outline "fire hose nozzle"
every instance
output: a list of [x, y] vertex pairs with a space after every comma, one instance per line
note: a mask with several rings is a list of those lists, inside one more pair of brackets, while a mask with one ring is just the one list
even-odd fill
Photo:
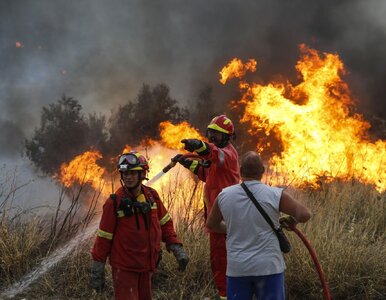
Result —
[[165, 173], [166, 173], [171, 169], [178, 163], [176, 162], [175, 162], [172, 160], [167, 166], [162, 169], [162, 172]]
[[[168, 168], [167, 170], [167, 172], [171, 168], [175, 166], [177, 163], [182, 161], [182, 160], [190, 158], [198, 160], [199, 165], [200, 165], [205, 168], [209, 168], [211, 164], [211, 160], [204, 160], [203, 158], [196, 154], [178, 154], [172, 158], [171, 159], [171, 163], [166, 167], [165, 168]], [[168, 167], [170, 166], [170, 168]]]
[[176, 163], [180, 161], [184, 155], [185, 154], [177, 154], [177, 155], [172, 158], [171, 157], [171, 162], [176, 164]]
[[279, 221], [281, 226], [282, 227], [286, 229], [291, 231], [292, 230], [296, 227], [296, 225], [298, 222], [295, 218], [289, 215], [281, 217], [280, 217]]

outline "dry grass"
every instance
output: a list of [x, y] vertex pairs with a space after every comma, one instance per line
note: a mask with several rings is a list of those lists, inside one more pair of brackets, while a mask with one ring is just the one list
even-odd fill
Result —
[[41, 257], [41, 253], [40, 251], [47, 237], [46, 233], [42, 229], [42, 222], [36, 218], [25, 223], [12, 222], [7, 224], [4, 219], [0, 224], [0, 275], [0, 285], [8, 285], [28, 271], [30, 271], [34, 264], [34, 261]]
[[[312, 209], [314, 216], [307, 224], [298, 226], [311, 242], [317, 253], [329, 284], [332, 299], [385, 299], [386, 295], [386, 230], [386, 199], [385, 194], [379, 194], [372, 187], [355, 182], [335, 182], [323, 184], [320, 189], [291, 190], [290, 192], [303, 201]], [[154, 277], [154, 299], [215, 299], [215, 291], [210, 272], [209, 259], [208, 238], [203, 229], [202, 192], [202, 186], [193, 181], [180, 182], [177, 181], [161, 191], [164, 202], [172, 212], [179, 236], [191, 258], [186, 273], [179, 272], [174, 257], [165, 250], [160, 267]], [[89, 251], [94, 239], [81, 244], [66, 258], [58, 264], [22, 293], [14, 299], [112, 299], [113, 293], [110, 274], [108, 269], [106, 292], [96, 295], [88, 286], [91, 259]], [[27, 223], [12, 221], [3, 214], [0, 219], [0, 258], [1, 262], [0, 277], [0, 293], [12, 282], [17, 281], [21, 275], [30, 271], [34, 264], [42, 258], [49, 234], [41, 227], [45, 224], [36, 219]], [[287, 233], [293, 245], [293, 251], [285, 255], [287, 267], [286, 274], [286, 284], [288, 299], [323, 299], [321, 285], [307, 250], [293, 233]]]
[[[308, 190], [304, 192], [298, 192], [300, 198], [304, 198], [314, 214], [311, 220], [304, 226], [297, 225], [311, 242], [316, 251], [327, 278], [333, 299], [384, 299], [386, 295], [386, 230], [386, 222], [385, 215], [386, 211], [385, 194], [381, 195], [371, 187], [356, 182], [346, 183], [336, 181], [332, 183], [323, 185], [320, 190]], [[285, 257], [288, 268], [286, 272], [287, 290], [292, 299], [304, 299], [304, 293], [308, 299], [322, 299], [321, 286], [308, 252], [299, 239], [294, 234], [290, 234], [295, 250]]]

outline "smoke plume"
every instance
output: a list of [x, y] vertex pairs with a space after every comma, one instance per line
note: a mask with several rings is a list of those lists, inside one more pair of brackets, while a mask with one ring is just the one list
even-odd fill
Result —
[[217, 104], [225, 107], [232, 97], [219, 82], [219, 71], [232, 57], [239, 57], [244, 60], [254, 58], [258, 60], [257, 79], [267, 82], [280, 75], [296, 80], [295, 64], [299, 56], [298, 45], [304, 43], [321, 51], [338, 53], [343, 61], [348, 72], [345, 78], [352, 90], [359, 112], [369, 117], [375, 115], [385, 119], [386, 111], [386, 89], [383, 81], [386, 76], [386, 2], [380, 0], [304, 1], [255, 0], [241, 1], [220, 0], [208, 1], [179, 1], [175, 0], [157, 1], [130, 0], [126, 1], [111, 0], [56, 1], [42, 0], [29, 1], [5, 0], [0, 2], [0, 91], [1, 155], [11, 155], [24, 136], [30, 137], [38, 123], [42, 106], [55, 102], [64, 94], [79, 99], [86, 112], [101, 112], [107, 114], [118, 105], [134, 98], [143, 83], [153, 84], [164, 83], [170, 87], [172, 96], [188, 107], [197, 95], [199, 87], [210, 82], [213, 86]]

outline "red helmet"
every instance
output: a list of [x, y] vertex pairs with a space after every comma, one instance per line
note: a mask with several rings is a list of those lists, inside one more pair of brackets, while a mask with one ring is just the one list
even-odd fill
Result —
[[136, 170], [143, 170], [147, 171], [149, 170], [149, 166], [147, 161], [145, 157], [139, 153], [135, 151], [130, 151], [129, 153], [125, 153], [120, 156], [119, 159], [118, 164], [118, 168], [119, 172], [133, 171]]
[[213, 118], [207, 127], [209, 129], [215, 130], [220, 132], [225, 133], [229, 135], [233, 135], [234, 133], [234, 126], [231, 120], [224, 115], [220, 115]]

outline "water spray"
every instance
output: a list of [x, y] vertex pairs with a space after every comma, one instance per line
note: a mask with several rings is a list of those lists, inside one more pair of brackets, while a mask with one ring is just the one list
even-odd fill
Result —
[[[80, 232], [67, 244], [57, 249], [47, 257], [35, 268], [31, 272], [24, 276], [17, 282], [10, 287], [0, 293], [0, 299], [7, 298], [13, 298], [22, 292], [26, 289], [54, 266], [68, 256], [77, 246], [81, 245], [83, 241], [88, 241], [95, 233], [100, 222], [92, 222], [84, 232]], [[161, 172], [148, 181], [146, 185], [152, 185], [160, 178], [171, 169], [182, 159], [188, 158], [200, 160], [199, 164], [206, 168], [210, 165], [210, 161], [205, 161], [197, 155], [193, 154], [180, 155], [179, 159], [172, 160], [167, 166], [163, 168]], [[112, 181], [112, 189], [113, 187], [113, 179]]]
[[83, 232], [79, 232], [70, 242], [62, 247], [57, 249], [53, 252], [47, 257], [32, 271], [28, 274], [24, 276], [17, 282], [13, 285], [7, 289], [0, 293], [0, 299], [7, 298], [13, 298], [20, 293], [26, 289], [34, 282], [47, 272], [54, 266], [59, 262], [65, 258], [68, 254], [72, 253], [74, 249], [82, 243], [82, 241], [88, 241], [95, 232], [98, 226], [98, 222], [94, 222]]

